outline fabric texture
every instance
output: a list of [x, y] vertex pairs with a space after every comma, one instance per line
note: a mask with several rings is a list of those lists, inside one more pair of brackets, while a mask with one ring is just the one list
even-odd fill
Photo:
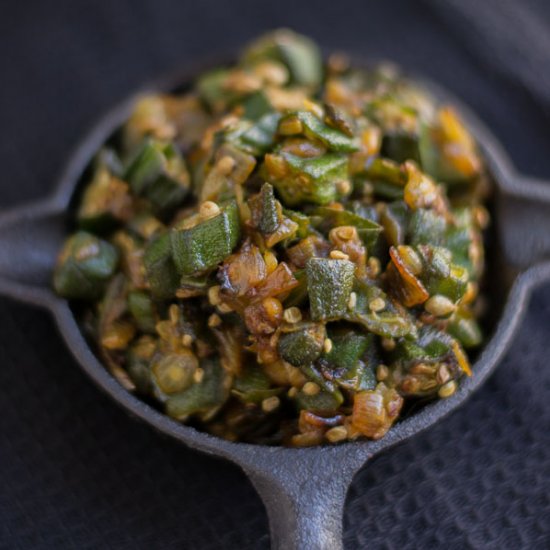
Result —
[[[373, 3], [343, 0], [338, 2], [170, 1], [40, 1], [4, 3], [0, 20], [0, 120], [3, 128], [0, 143], [0, 209], [45, 196], [55, 187], [56, 179], [74, 144], [100, 114], [149, 79], [189, 63], [197, 57], [234, 48], [264, 30], [285, 25], [312, 36], [328, 48], [337, 48], [370, 58], [391, 59], [413, 71], [439, 81], [470, 105], [501, 139], [520, 171], [550, 179], [550, 135], [543, 97], [550, 89], [531, 79], [542, 52], [537, 48], [529, 78], [517, 72], [518, 58], [490, 54], [481, 47], [498, 48], [497, 33], [485, 42], [492, 15], [484, 9], [476, 12], [485, 23], [472, 26], [442, 2], [389, 1]], [[0, 549], [269, 549], [268, 520], [261, 501], [242, 472], [230, 464], [192, 451], [130, 418], [89, 381], [67, 351], [48, 314], [0, 298]], [[374, 459], [355, 477], [346, 504], [344, 534], [346, 548], [544, 549], [550, 547], [550, 377], [549, 365], [550, 286], [537, 291], [510, 352], [489, 381], [466, 405], [430, 430]], [[550, 9], [540, 2], [521, 2], [527, 17], [548, 40]], [[507, 48], [520, 33], [516, 28], [508, 37]], [[529, 49], [522, 48], [520, 59], [531, 59]]]

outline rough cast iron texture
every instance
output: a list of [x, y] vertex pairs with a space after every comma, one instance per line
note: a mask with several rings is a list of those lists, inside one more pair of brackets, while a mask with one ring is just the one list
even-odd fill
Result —
[[[550, 253], [550, 187], [542, 182], [519, 176], [496, 140], [474, 115], [449, 94], [432, 83], [423, 82], [438, 98], [446, 100], [458, 107], [480, 144], [496, 184], [494, 214], [496, 229], [490, 260], [498, 266], [500, 280], [488, 290], [493, 304], [504, 303], [499, 321], [473, 368], [475, 375], [464, 381], [454, 396], [430, 405], [399, 423], [380, 441], [347, 443], [337, 446], [302, 449], [270, 448], [224, 441], [178, 423], [163, 415], [123, 389], [97, 360], [83, 337], [67, 302], [55, 296], [50, 289], [51, 274], [56, 255], [69, 224], [71, 200], [83, 171], [99, 147], [127, 116], [132, 97], [108, 113], [75, 152], [55, 194], [45, 201], [5, 213], [0, 218], [0, 294], [45, 307], [52, 313], [71, 351], [89, 376], [106, 392], [129, 411], [163, 432], [193, 448], [231, 460], [240, 466], [249, 476], [265, 503], [269, 516], [273, 547], [279, 550], [336, 549], [342, 546], [342, 516], [347, 490], [355, 473], [373, 456], [429, 427], [458, 406], [481, 385], [498, 363], [510, 343], [525, 310], [531, 291], [541, 283], [550, 279], [550, 262], [535, 264]], [[171, 89], [186, 82], [206, 65], [201, 65], [191, 71], [167, 79], [147, 89]]]

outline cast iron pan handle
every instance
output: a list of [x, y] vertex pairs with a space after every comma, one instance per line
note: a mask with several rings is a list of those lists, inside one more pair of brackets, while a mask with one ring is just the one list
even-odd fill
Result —
[[509, 178], [505, 191], [497, 198], [498, 218], [499, 225], [497, 229], [501, 238], [504, 253], [510, 264], [522, 271], [550, 257], [550, 181], [545, 181], [538, 179], [512, 174]]
[[36, 203], [30, 204], [4, 212], [0, 212], [0, 293], [31, 304], [48, 307], [56, 298], [51, 288], [51, 277], [55, 260], [66, 233], [64, 225], [65, 206], [53, 197]]
[[258, 455], [250, 463], [244, 456], [239, 462], [249, 477], [264, 502], [268, 514], [271, 536], [271, 549], [276, 550], [339, 550], [343, 549], [342, 532], [343, 513], [347, 491], [355, 473], [370, 456], [362, 452], [356, 452], [358, 448], [351, 447], [343, 460], [335, 448], [324, 447], [322, 454], [312, 448], [310, 453], [296, 455], [288, 454], [284, 460], [280, 456], [272, 462], [266, 454]]

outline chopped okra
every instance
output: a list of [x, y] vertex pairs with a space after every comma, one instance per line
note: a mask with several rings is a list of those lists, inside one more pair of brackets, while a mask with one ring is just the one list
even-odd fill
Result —
[[348, 62], [325, 64], [316, 43], [287, 29], [267, 34], [250, 44], [235, 63], [201, 74], [184, 92], [146, 95], [137, 101], [129, 119], [99, 152], [87, 173], [74, 219], [77, 230], [63, 245], [54, 274], [53, 287], [60, 296], [80, 303], [84, 329], [89, 331], [101, 361], [126, 389], [144, 397], [174, 419], [228, 440], [295, 446], [334, 444], [359, 438], [380, 439], [394, 423], [429, 400], [449, 398], [472, 371], [468, 354], [483, 343], [478, 298], [483, 287], [485, 208], [489, 178], [475, 141], [452, 106], [440, 104], [417, 84], [393, 71], [357, 68]]

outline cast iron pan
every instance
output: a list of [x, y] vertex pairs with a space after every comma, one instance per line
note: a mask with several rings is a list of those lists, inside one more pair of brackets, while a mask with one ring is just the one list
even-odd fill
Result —
[[[341, 445], [298, 449], [258, 446], [222, 440], [174, 421], [125, 390], [109, 373], [95, 356], [82, 333], [68, 301], [55, 296], [50, 287], [55, 259], [70, 226], [71, 219], [70, 206], [84, 170], [100, 146], [126, 120], [135, 96], [107, 114], [77, 148], [61, 178], [57, 191], [50, 198], [0, 214], [0, 294], [48, 309], [52, 313], [67, 344], [83, 369], [100, 387], [127, 410], [162, 432], [195, 449], [233, 461], [247, 473], [265, 503], [270, 521], [272, 547], [281, 550], [338, 549], [342, 547], [342, 516], [346, 493], [354, 475], [371, 457], [429, 427], [463, 403], [485, 380], [496, 366], [512, 340], [526, 307], [531, 291], [542, 282], [550, 280], [550, 184], [519, 175], [496, 139], [471, 112], [447, 92], [428, 82], [421, 81], [437, 98], [455, 105], [478, 141], [495, 184], [491, 207], [493, 228], [488, 243], [488, 270], [486, 291], [491, 308], [486, 345], [475, 361], [472, 377], [462, 381], [457, 392], [450, 398], [432, 403], [399, 422], [381, 440], [350, 442]], [[150, 86], [144, 90], [172, 90], [188, 83], [201, 71], [222, 64], [216, 63], [205, 64]]]

